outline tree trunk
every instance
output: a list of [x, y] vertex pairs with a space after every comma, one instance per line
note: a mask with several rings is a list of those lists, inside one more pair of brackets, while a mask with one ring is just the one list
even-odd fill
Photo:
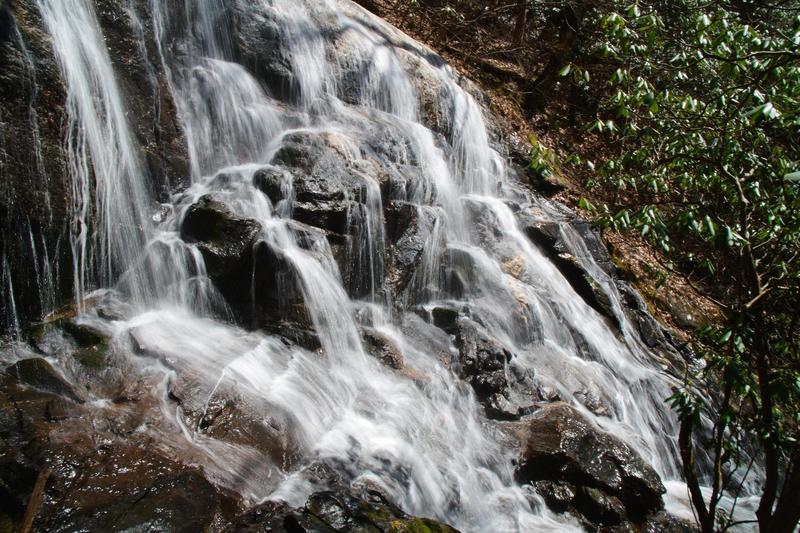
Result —
[[524, 42], [527, 25], [527, 19], [528, 9], [527, 0], [519, 0], [517, 11], [516, 23], [514, 33], [514, 45], [519, 48]]
[[699, 481], [696, 470], [694, 447], [692, 437], [694, 425], [689, 416], [681, 421], [679, 436], [679, 447], [681, 455], [684, 476], [689, 490], [692, 503], [697, 513], [699, 522], [703, 533], [713, 533], [713, 519], [708, 513], [703, 495], [702, 494]]
[[594, 0], [579, 0], [575, 2], [568, 2], [556, 17], [557, 30], [559, 36], [547, 65], [535, 80], [530, 83], [526, 89], [525, 102], [525, 108], [530, 112], [535, 112], [540, 110], [556, 84], [560, 71], [570, 62], [579, 43], [579, 32], [583, 22], [590, 9], [594, 6]]
[[769, 531], [776, 533], [790, 533], [794, 532], [800, 520], [800, 445], [795, 444], [793, 455], [790, 461], [787, 474], [775, 512], [769, 524]]

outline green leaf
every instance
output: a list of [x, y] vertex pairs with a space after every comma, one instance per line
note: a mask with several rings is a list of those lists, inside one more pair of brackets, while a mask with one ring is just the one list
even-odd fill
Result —
[[798, 172], [793, 172], [785, 175], [784, 178], [785, 181], [796, 183], [800, 182], [800, 171], [796, 171]]
[[559, 71], [559, 76], [562, 77], [568, 76], [572, 69], [572, 65], [568, 64]]

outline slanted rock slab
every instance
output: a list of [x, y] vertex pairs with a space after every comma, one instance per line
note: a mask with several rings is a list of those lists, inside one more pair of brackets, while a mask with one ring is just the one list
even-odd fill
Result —
[[523, 446], [516, 474], [518, 481], [532, 483], [544, 480], [570, 483], [580, 487], [595, 489], [622, 502], [626, 513], [632, 521], [639, 522], [648, 515], [663, 508], [662, 496], [666, 491], [657, 473], [629, 446], [617, 438], [596, 428], [575, 409], [565, 403], [560, 402], [546, 406], [527, 419], [523, 435]]

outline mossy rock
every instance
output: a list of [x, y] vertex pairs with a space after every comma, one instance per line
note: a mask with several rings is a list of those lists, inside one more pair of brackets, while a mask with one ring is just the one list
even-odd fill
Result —
[[74, 353], [73, 356], [80, 364], [87, 368], [99, 370], [105, 368], [107, 365], [107, 345], [95, 346], [81, 349]]
[[432, 520], [424, 518], [415, 517], [405, 520], [392, 520], [387, 531], [390, 533], [453, 533], [455, 530], [449, 526], [441, 524]]
[[[304, 508], [292, 509], [282, 503], [268, 502], [249, 511], [241, 517], [236, 529], [241, 532], [258, 531], [295, 531], [333, 532], [355, 531], [366, 533], [459, 533], [454, 528], [427, 518], [409, 516], [379, 493], [370, 489], [355, 494], [344, 491], [324, 491], [313, 494], [309, 499]], [[287, 524], [296, 526], [290, 529]]]
[[38, 345], [45, 337], [49, 333], [53, 331], [60, 330], [67, 334], [79, 347], [107, 346], [109, 339], [105, 334], [98, 330], [90, 326], [76, 322], [73, 313], [62, 313], [46, 321], [32, 325], [28, 331], [28, 340], [34, 345]]
[[32, 358], [19, 361], [5, 369], [5, 373], [18, 381], [19, 383], [27, 385], [41, 391], [65, 397], [76, 402], [83, 402], [71, 384], [67, 382], [61, 374], [46, 360], [41, 358]]

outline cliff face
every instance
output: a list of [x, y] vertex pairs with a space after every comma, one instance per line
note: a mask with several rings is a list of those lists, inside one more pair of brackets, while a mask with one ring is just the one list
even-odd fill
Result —
[[[661, 371], [682, 358], [634, 291], [620, 279], [602, 243], [586, 223], [521, 183], [502, 126], [487, 113], [485, 97], [433, 52], [350, 2], [211, 0], [202, 3], [137, 0], [23, 0], [0, 3], [0, 159], [3, 329], [22, 341], [2, 353], [0, 426], [10, 437], [1, 447], [0, 489], [12, 502], [0, 511], [18, 524], [32, 504], [43, 529], [163, 527], [167, 529], [329, 531], [451, 531], [446, 526], [405, 513], [429, 516], [472, 530], [673, 525], [663, 512], [661, 477], [676, 476], [674, 445], [662, 436], [675, 422], [662, 403], [671, 379]], [[36, 504], [36, 476], [45, 479], [44, 499]], [[82, 47], [56, 45], [66, 37]]]
[[[76, 199], [66, 155], [67, 122], [65, 114], [66, 96], [63, 77], [46, 28], [34, 0], [5, 1], [0, 9], [0, 65], [0, 193], [4, 199], [0, 211], [2, 230], [2, 268], [4, 314], [1, 318], [3, 331], [13, 331], [69, 302], [73, 295], [73, 260], [70, 240], [80, 229], [71, 217]], [[140, 157], [159, 198], [163, 200], [188, 177], [188, 159], [184, 139], [153, 38], [147, 1], [126, 2], [99, 1], [96, 10], [119, 83], [124, 93], [129, 123], [142, 150]]]
[[[65, 94], [56, 62], [37, 11], [29, 3], [5, 2], [0, 10], [0, 66], [0, 98], [0, 187], [3, 200], [0, 212], [2, 222], [3, 330], [20, 328], [19, 323], [38, 318], [45, 307], [54, 305], [54, 298], [70, 293], [71, 281], [54, 271], [51, 282], [42, 271], [50, 261], [68, 271], [70, 265], [67, 227], [70, 195], [63, 148], [64, 140], [62, 129]], [[53, 283], [49, 294], [39, 286], [45, 283]]]

